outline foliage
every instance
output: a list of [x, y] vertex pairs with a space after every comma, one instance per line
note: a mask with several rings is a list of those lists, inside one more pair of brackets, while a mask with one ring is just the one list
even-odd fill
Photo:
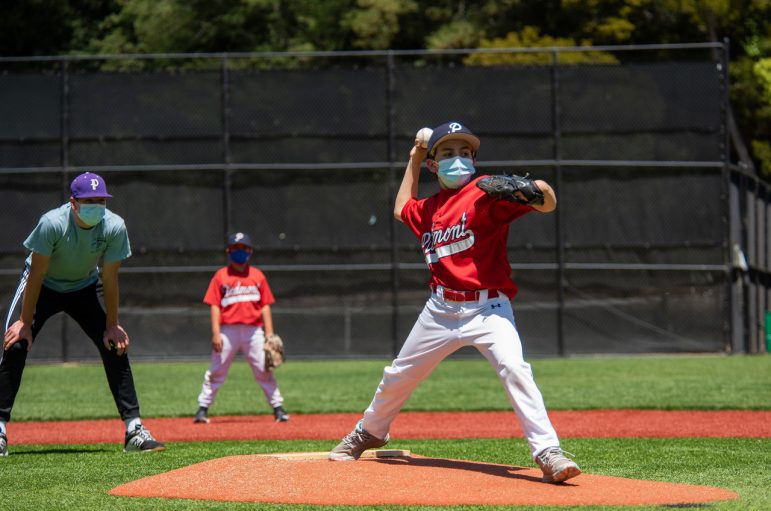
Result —
[[[480, 41], [479, 48], [547, 48], [560, 47], [591, 46], [590, 42], [586, 40], [578, 42], [568, 38], [556, 38], [540, 34], [537, 27], [527, 26], [520, 32], [510, 32], [506, 37]], [[476, 53], [469, 56], [464, 62], [468, 65], [480, 65], [484, 66], [508, 64], [551, 65], [552, 61], [552, 55], [548, 53]], [[596, 51], [581, 52], [561, 52], [557, 54], [557, 62], [561, 64], [576, 64], [581, 63], [604, 64], [615, 64], [619, 61], [611, 53]]]
[[764, 96], [771, 99], [771, 58], [764, 58], [766, 59], [761, 59], [756, 62], [753, 67], [755, 73], [763, 87], [764, 91]]
[[347, 12], [342, 19], [341, 28], [348, 28], [354, 35], [352, 45], [356, 48], [381, 50], [391, 48], [395, 36], [400, 32], [399, 17], [417, 10], [417, 4], [410, 0], [357, 0], [356, 7]]
[[437, 29], [426, 38], [426, 47], [429, 49], [463, 49], [476, 47], [479, 43], [479, 39], [480, 33], [477, 29], [471, 22], [464, 20], [453, 20]]
[[759, 59], [753, 59], [749, 57], [744, 57], [732, 63], [730, 70], [732, 85], [730, 91], [730, 97], [734, 112], [743, 137], [750, 147], [759, 172], [767, 179], [771, 178], [771, 121], [771, 58]]
[[767, 178], [771, 178], [771, 58], [763, 58], [754, 63], [753, 68], [754, 75], [758, 82], [761, 90], [760, 108], [757, 110], [756, 115], [758, 122], [758, 128], [752, 135], [751, 143], [752, 151], [757, 161], [759, 162], [761, 174]]
[[[0, 19], [0, 55], [92, 54], [291, 51], [334, 50], [534, 47], [700, 42], [730, 40], [732, 72], [732, 103], [739, 127], [760, 168], [769, 174], [769, 92], [761, 93], [764, 63], [771, 53], [771, 0], [486, 0], [321, 0], [12, 0], [3, 4], [3, 15]], [[469, 57], [467, 65], [493, 65], [513, 63], [539, 63], [550, 56], [522, 53], [505, 57], [494, 52]], [[602, 52], [560, 53], [560, 63], [609, 62], [613, 59]], [[135, 62], [107, 66], [146, 68], [147, 63]], [[178, 62], [166, 61], [168, 66], [179, 66]], [[751, 71], [756, 63], [760, 71]]]

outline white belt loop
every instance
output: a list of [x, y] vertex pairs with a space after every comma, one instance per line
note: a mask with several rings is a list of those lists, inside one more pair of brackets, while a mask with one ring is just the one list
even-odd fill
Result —
[[436, 287], [436, 293], [438, 297], [442, 300], [444, 300], [444, 286], [438, 285]]
[[480, 306], [486, 303], [488, 299], [488, 295], [489, 293], [487, 289], [484, 289], [479, 291], [479, 298], [478, 302]]

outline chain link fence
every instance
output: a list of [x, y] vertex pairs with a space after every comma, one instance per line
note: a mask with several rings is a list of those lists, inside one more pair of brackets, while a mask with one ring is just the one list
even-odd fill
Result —
[[[731, 164], [727, 133], [727, 56], [722, 44], [663, 46], [488, 50], [113, 56], [0, 59], [0, 222], [0, 308], [4, 318], [18, 283], [24, 253], [22, 243], [42, 213], [68, 200], [68, 181], [85, 169], [103, 174], [113, 196], [108, 207], [126, 219], [134, 255], [124, 263], [121, 278], [122, 322], [131, 335], [134, 359], [201, 358], [209, 353], [209, 314], [201, 300], [213, 272], [226, 262], [223, 244], [228, 232], [247, 231], [257, 245], [252, 261], [266, 273], [278, 301], [273, 308], [277, 331], [287, 340], [289, 357], [384, 357], [397, 351], [428, 295], [428, 274], [417, 242], [390, 212], [416, 130], [451, 120], [463, 122], [482, 138], [478, 167], [483, 173], [528, 172], [555, 185], [560, 203], [554, 215], [530, 215], [512, 224], [508, 247], [514, 276], [522, 291], [513, 303], [525, 347], [529, 355], [609, 353], [763, 351], [763, 313], [767, 307], [767, 192], [765, 185]], [[62, 316], [48, 323], [31, 353], [32, 360], [79, 360], [97, 356], [75, 323]], [[435, 179], [425, 172], [419, 189], [422, 197], [437, 191]], [[737, 263], [736, 253], [749, 253], [746, 268]]]

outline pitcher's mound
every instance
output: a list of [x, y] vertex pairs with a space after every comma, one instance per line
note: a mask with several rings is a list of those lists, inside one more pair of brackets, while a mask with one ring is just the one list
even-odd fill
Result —
[[719, 488], [638, 480], [585, 474], [558, 485], [541, 482], [541, 471], [536, 469], [469, 461], [421, 457], [405, 451], [390, 449], [380, 454], [367, 451], [366, 457], [354, 462], [339, 462], [326, 460], [326, 453], [287, 453], [268, 455], [247, 455], [219, 458], [118, 486], [108, 493], [115, 496], [180, 498], [207, 500], [326, 505], [564, 505], [671, 505], [700, 503], [738, 498], [737, 493]]

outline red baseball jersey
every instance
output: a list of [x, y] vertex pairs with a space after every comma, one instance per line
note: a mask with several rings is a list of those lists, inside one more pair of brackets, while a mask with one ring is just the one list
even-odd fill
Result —
[[230, 266], [219, 269], [211, 280], [203, 301], [207, 304], [220, 307], [221, 313], [221, 324], [240, 324], [262, 326], [262, 307], [275, 303], [275, 301], [265, 276], [260, 270], [249, 265], [244, 272], [239, 272]]
[[508, 261], [506, 248], [510, 222], [534, 210], [529, 206], [497, 199], [489, 196], [476, 186], [476, 181], [486, 176], [480, 176], [458, 190], [444, 189], [432, 196], [422, 200], [410, 199], [402, 210], [401, 215], [404, 222], [420, 240], [425, 258], [431, 272], [430, 285], [440, 285], [453, 290], [466, 291], [489, 289], [501, 291], [511, 299], [517, 293], [517, 287], [511, 278], [511, 268]]

